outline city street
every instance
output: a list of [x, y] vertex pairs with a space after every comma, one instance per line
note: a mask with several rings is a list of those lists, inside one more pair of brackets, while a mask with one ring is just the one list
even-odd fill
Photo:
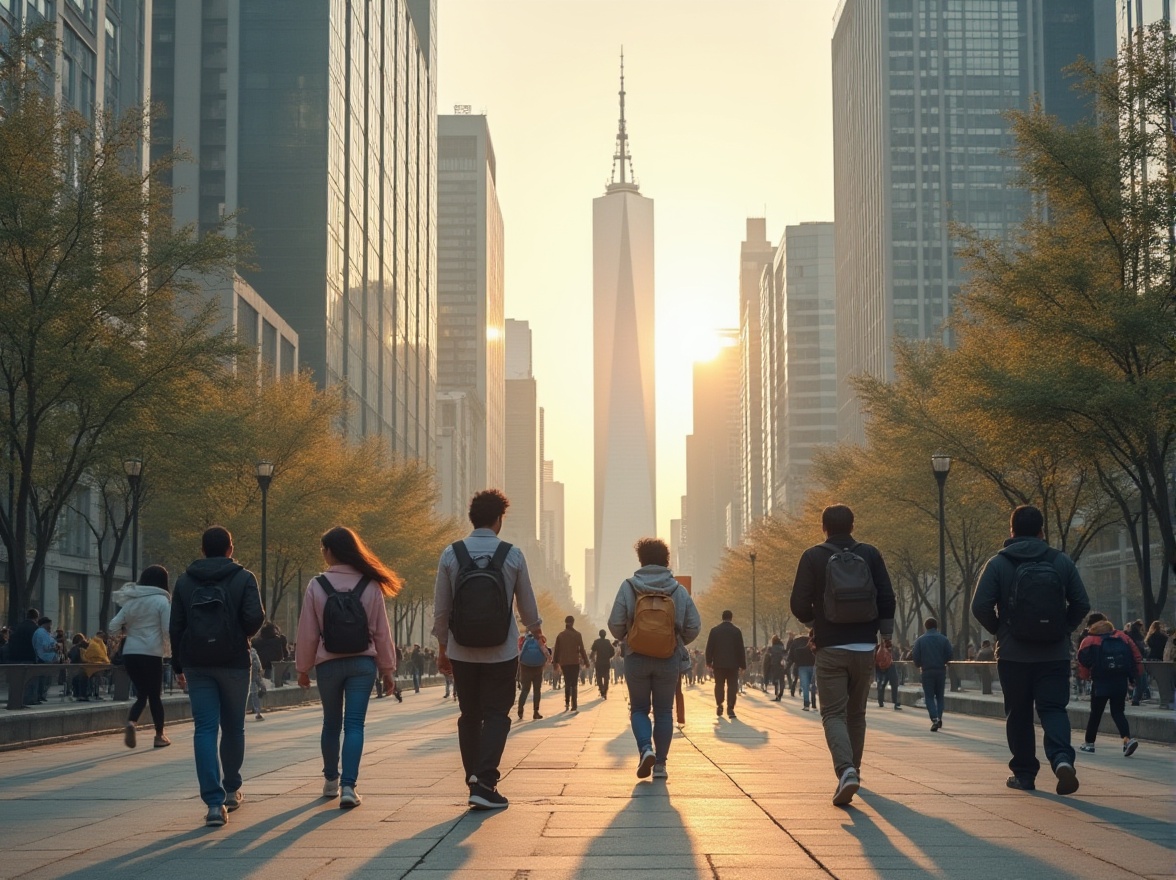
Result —
[[616, 685], [607, 702], [585, 687], [579, 715], [563, 714], [561, 693], [544, 690], [543, 720], [516, 723], [506, 749], [500, 790], [512, 801], [505, 813], [469, 813], [456, 748], [456, 706], [434, 688], [372, 703], [359, 785], [364, 804], [348, 813], [320, 797], [319, 708], [295, 708], [247, 721], [244, 803], [223, 828], [205, 828], [192, 762], [190, 722], [169, 727], [172, 748], [127, 750], [118, 735], [0, 753], [1, 878], [186, 880], [190, 878], [474, 878], [483, 880], [627, 877], [816, 878], [1089, 878], [1170, 877], [1176, 864], [1176, 749], [1144, 742], [1131, 760], [1122, 758], [1116, 737], [1100, 737], [1096, 755], [1079, 755], [1080, 792], [1071, 798], [1054, 796], [1051, 775], [1042, 774], [1035, 795], [1007, 790], [1003, 725], [990, 719], [948, 715], [943, 732], [930, 734], [926, 714], [909, 707], [900, 713], [871, 703], [862, 791], [848, 810], [831, 806], [834, 780], [817, 713], [804, 713], [795, 697], [776, 705], [756, 691], [739, 700], [738, 720], [715, 719], [709, 686], [687, 688], [687, 725], [674, 737], [667, 782], [635, 779], [636, 751], [628, 727], [623, 685]]

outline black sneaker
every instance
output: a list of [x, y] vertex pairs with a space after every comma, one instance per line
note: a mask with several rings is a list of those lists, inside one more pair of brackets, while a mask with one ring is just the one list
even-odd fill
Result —
[[716, 717], [721, 717], [723, 713], [723, 709], [721, 705], [720, 706], [716, 706]]
[[893, 708], [897, 711], [901, 711], [902, 710], [902, 706], [901, 705], [896, 703]]
[[237, 791], [226, 793], [226, 798], [225, 807], [228, 813], [234, 812], [240, 807], [243, 800], [243, 793], [238, 789]]
[[225, 806], [209, 806], [207, 812], [204, 824], [208, 827], [214, 827], [225, 826], [227, 819], [227, 814]]
[[1006, 787], [1016, 790], [1029, 791], [1035, 791], [1035, 786], [1034, 781], [1020, 778], [1014, 775], [1006, 778]]
[[736, 720], [736, 714], [732, 711], [727, 713], [727, 716], [729, 720]]
[[477, 810], [485, 810], [502, 809], [508, 807], [509, 803], [506, 798], [497, 792], [496, 788], [490, 788], [480, 783], [471, 786], [468, 803], [471, 808]]
[[1079, 784], [1073, 765], [1066, 761], [1060, 761], [1054, 769], [1057, 780], [1056, 793], [1060, 795], [1067, 795], [1072, 794], [1078, 790]]

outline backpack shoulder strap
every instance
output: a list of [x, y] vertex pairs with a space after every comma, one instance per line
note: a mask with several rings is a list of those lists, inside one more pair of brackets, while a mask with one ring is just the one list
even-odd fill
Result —
[[453, 543], [451, 546], [459, 565], [463, 570], [472, 564], [472, 558], [463, 540], [460, 540]]
[[829, 550], [835, 554], [842, 552], [842, 548], [841, 548], [829, 541], [826, 541], [817, 546]]
[[336, 594], [337, 592], [325, 574], [320, 574], [315, 579], [321, 586], [328, 597]]
[[502, 570], [506, 559], [514, 545], [502, 540], [496, 549], [491, 561], [491, 566], [498, 570]]
[[355, 588], [352, 590], [352, 594], [356, 599], [360, 599], [364, 590], [371, 581], [371, 577], [364, 576], [357, 584]]

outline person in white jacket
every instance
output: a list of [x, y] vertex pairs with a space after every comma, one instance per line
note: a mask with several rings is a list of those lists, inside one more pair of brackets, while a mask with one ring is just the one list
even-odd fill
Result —
[[114, 593], [113, 598], [122, 608], [110, 622], [111, 633], [126, 629], [122, 654], [125, 669], [135, 687], [136, 699], [129, 712], [124, 733], [124, 741], [128, 748], [136, 747], [136, 724], [145, 706], [149, 704], [155, 728], [154, 748], [161, 748], [172, 744], [164, 732], [164, 710], [162, 701], [163, 659], [170, 653], [168, 632], [170, 613], [169, 574], [163, 566], [152, 565], [143, 570], [137, 583], [129, 583]]

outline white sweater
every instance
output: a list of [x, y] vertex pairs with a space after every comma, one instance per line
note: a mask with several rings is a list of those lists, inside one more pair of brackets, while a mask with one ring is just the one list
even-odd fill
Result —
[[144, 655], [167, 657], [170, 653], [168, 632], [170, 616], [170, 594], [160, 587], [128, 584], [114, 593], [113, 599], [122, 607], [116, 616], [109, 622], [110, 633], [117, 633], [120, 627], [125, 626], [127, 631], [126, 641], [123, 650], [124, 655]]

